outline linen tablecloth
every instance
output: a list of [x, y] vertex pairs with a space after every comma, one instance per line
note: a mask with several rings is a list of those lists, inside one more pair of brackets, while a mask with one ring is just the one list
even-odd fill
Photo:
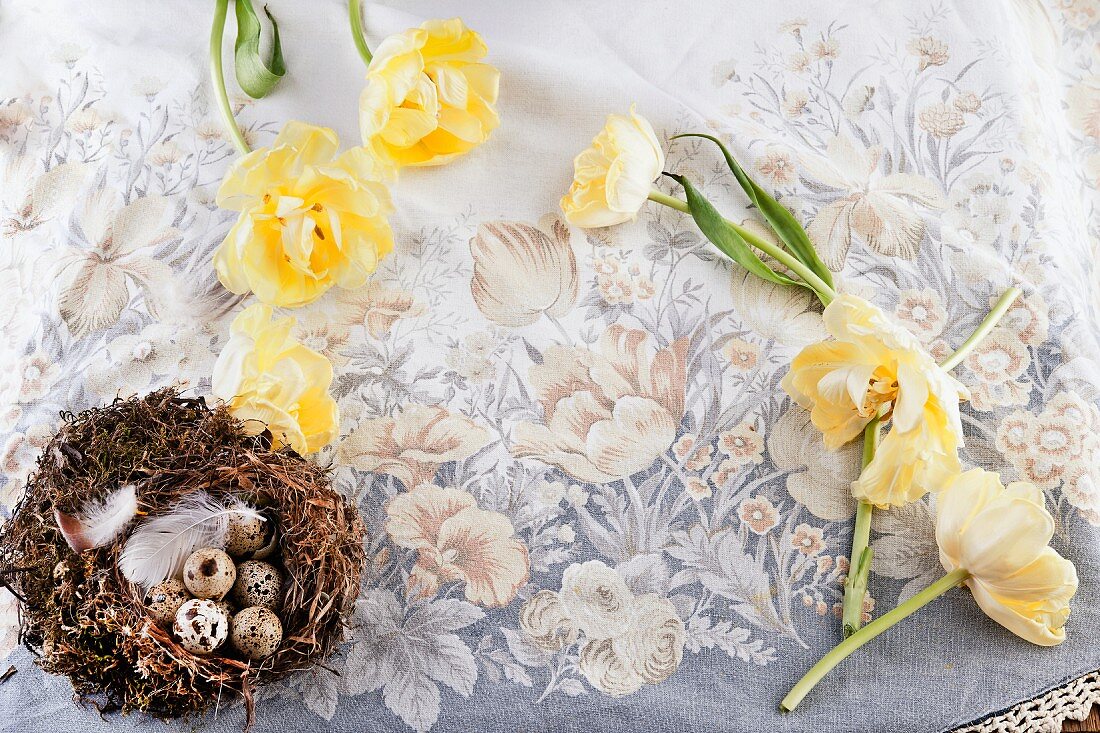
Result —
[[[1100, 316], [1096, 187], [1100, 179], [1100, 62], [1096, 0], [836, 3], [411, 1], [365, 7], [370, 43], [441, 13], [459, 15], [485, 38], [502, 75], [499, 129], [482, 148], [444, 168], [405, 171], [395, 188], [397, 249], [362, 291], [334, 292], [295, 314], [301, 339], [334, 361], [344, 440], [319, 458], [334, 465], [336, 486], [356, 499], [368, 525], [370, 566], [345, 650], [325, 669], [262, 690], [257, 731], [322, 730], [940, 731], [983, 718], [1100, 668]], [[0, 503], [8, 515], [58, 414], [181, 381], [201, 395], [240, 301], [217, 284], [210, 258], [234, 216], [214, 206], [214, 193], [235, 153], [213, 107], [206, 66], [210, 3], [8, 1], [0, 4], [0, 169], [3, 482]], [[777, 713], [779, 697], [839, 636], [837, 609], [854, 508], [844, 497], [858, 469], [858, 446], [830, 454], [777, 384], [798, 347], [823, 336], [819, 312], [803, 293], [762, 284], [715, 254], [684, 215], [652, 205], [634, 223], [599, 231], [571, 230], [555, 218], [573, 160], [610, 114], [634, 103], [664, 138], [685, 130], [719, 134], [810, 230], [841, 285], [890, 311], [939, 355], [962, 342], [1007, 285], [1020, 283], [1026, 294], [1007, 320], [956, 372], [974, 396], [964, 408], [966, 462], [1041, 485], [1059, 525], [1054, 546], [1077, 564], [1081, 581], [1063, 646], [1034, 648], [983, 616], [967, 592], [953, 591], [861, 651], [829, 677], [793, 715]], [[503, 608], [452, 582], [422, 601], [406, 590], [416, 553], [393, 542], [384, 525], [393, 495], [422, 482], [506, 517], [526, 554], [495, 558], [529, 579]], [[536, 643], [544, 591], [558, 592], [565, 568], [595, 559], [614, 569], [634, 598], [670, 599], [684, 625], [651, 683], [627, 695], [613, 653], [598, 649], [581, 676], [576, 643], [554, 652]], [[273, 0], [290, 72], [273, 96], [254, 103], [237, 94], [236, 111], [253, 145], [268, 144], [286, 119], [332, 126], [346, 146], [358, 143], [357, 102], [363, 77], [341, 2]], [[16, 642], [14, 601], [0, 600], [0, 652], [19, 672], [0, 686], [0, 731], [164, 730], [138, 715], [108, 723], [72, 703], [68, 680], [43, 675]], [[927, 499], [901, 511], [875, 513], [871, 616], [907, 597], [939, 573]], [[734, 219], [752, 219], [714, 148], [698, 142], [669, 142], [667, 169], [686, 174]], [[227, 703], [202, 723], [211, 730], [239, 730], [243, 710]], [[1095, 682], [1074, 687], [1073, 700], [1096, 694]], [[626, 477], [606, 473], [614, 456]]]

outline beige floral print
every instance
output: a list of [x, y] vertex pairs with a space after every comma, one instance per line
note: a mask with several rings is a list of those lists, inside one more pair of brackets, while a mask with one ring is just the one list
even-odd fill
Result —
[[88, 197], [85, 207], [83, 230], [89, 244], [89, 248], [69, 248], [61, 257], [59, 268], [64, 285], [58, 301], [60, 313], [73, 335], [79, 337], [110, 326], [117, 322], [130, 297], [130, 283], [135, 283], [145, 294], [147, 307], [156, 316], [176, 291], [173, 274], [168, 265], [148, 254], [148, 249], [162, 239], [173, 235], [173, 230], [163, 225], [168, 201], [155, 196], [139, 198], [120, 209], [114, 210], [113, 194], [102, 192]]
[[576, 260], [570, 245], [570, 236], [564, 224], [556, 218], [552, 224], [552, 236], [533, 226], [522, 222], [494, 221], [482, 223], [470, 244], [474, 270], [471, 282], [471, 291], [475, 304], [487, 318], [500, 325], [512, 327], [531, 325], [544, 314], [554, 317], [564, 316], [571, 310], [576, 300], [579, 286]]
[[924, 108], [918, 113], [918, 123], [923, 130], [934, 137], [944, 139], [952, 137], [963, 129], [966, 124], [965, 118], [957, 107], [940, 102]]
[[466, 491], [424, 484], [396, 496], [387, 503], [385, 529], [396, 545], [417, 550], [417, 561], [409, 578], [410, 589], [417, 589], [421, 597], [435, 596], [441, 582], [458, 581], [464, 583], [465, 598], [471, 602], [486, 606], [502, 606], [508, 604], [528, 578], [528, 551], [523, 542], [513, 536], [514, 528], [503, 514], [478, 508], [474, 497]]
[[339, 446], [339, 456], [343, 462], [360, 470], [385, 473], [393, 476], [409, 488], [431, 481], [442, 464], [467, 458], [491, 442], [489, 431], [465, 416], [454, 414], [441, 406], [409, 405], [399, 410], [392, 416], [364, 420]]
[[533, 457], [558, 467], [578, 480], [600, 483], [612, 481], [646, 468], [673, 443], [683, 412], [687, 341], [680, 340], [656, 350], [648, 333], [614, 324], [600, 338], [598, 351], [566, 346], [551, 346], [544, 354], [544, 363], [530, 367], [529, 380], [544, 410], [544, 423], [523, 422], [517, 425], [512, 453], [518, 458]]
[[410, 293], [387, 287], [372, 280], [366, 287], [352, 290], [340, 289], [336, 296], [337, 320], [347, 326], [364, 326], [372, 336], [379, 337], [388, 332], [398, 320], [417, 317], [425, 313], [426, 307]]
[[545, 651], [552, 652], [571, 645], [577, 641], [578, 629], [564, 608], [558, 594], [549, 590], [540, 590], [524, 603], [520, 611], [519, 620], [520, 627], [537, 647]]
[[918, 58], [918, 70], [923, 71], [932, 66], [943, 66], [949, 61], [948, 47], [943, 41], [932, 36], [922, 36], [911, 40], [907, 46], [909, 53]]
[[753, 532], [758, 535], [763, 535], [767, 533], [779, 523], [778, 509], [765, 497], [758, 496], [744, 500], [739, 507], [738, 514], [741, 520]]
[[941, 208], [941, 192], [936, 183], [919, 175], [907, 173], [880, 174], [880, 169], [883, 152], [880, 146], [865, 147], [844, 136], [836, 136], [829, 142], [826, 157], [806, 156], [802, 163], [808, 174], [825, 185], [841, 191], [844, 196], [819, 210], [807, 230], [811, 239], [816, 243], [826, 265], [835, 270], [841, 270], [852, 242], [853, 234], [858, 235], [870, 249], [882, 255], [910, 260], [914, 257], [925, 233], [924, 219], [913, 207], [914, 203], [930, 208]]
[[900, 293], [898, 306], [894, 310], [895, 315], [903, 325], [927, 345], [941, 334], [946, 324], [947, 314], [939, 294], [929, 287], [919, 291], [910, 289], [904, 290]]

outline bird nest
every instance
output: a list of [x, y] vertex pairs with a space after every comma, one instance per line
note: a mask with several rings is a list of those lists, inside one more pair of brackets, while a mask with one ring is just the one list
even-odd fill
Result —
[[[355, 508], [330, 486], [326, 471], [287, 449], [272, 451], [269, 433], [250, 437], [225, 408], [210, 409], [202, 399], [185, 398], [171, 388], [140, 398], [120, 399], [108, 406], [62, 416], [64, 424], [45, 449], [10, 522], [0, 532], [0, 582], [20, 598], [20, 638], [47, 672], [68, 675], [79, 700], [93, 703], [101, 712], [140, 711], [165, 719], [201, 712], [237, 693], [243, 697], [247, 712], [246, 730], [253, 723], [255, 687], [321, 663], [340, 642], [345, 618], [360, 590], [364, 528]], [[274, 654], [257, 662], [226, 656], [197, 656], [188, 652], [148, 616], [142, 589], [125, 579], [117, 566], [122, 546], [136, 522], [106, 545], [77, 554], [68, 546], [55, 519], [55, 509], [69, 514], [126, 482], [136, 485], [140, 518], [155, 516], [190, 492], [203, 491], [218, 499], [239, 499], [261, 508], [277, 522], [285, 578], [281, 614], [285, 636]]]

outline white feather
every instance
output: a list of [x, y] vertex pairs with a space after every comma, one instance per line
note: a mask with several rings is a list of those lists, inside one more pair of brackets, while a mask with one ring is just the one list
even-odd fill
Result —
[[55, 508], [55, 520], [67, 542], [74, 551], [80, 552], [105, 545], [114, 540], [136, 515], [138, 508], [136, 487], [131, 483], [117, 489], [102, 500], [92, 500], [82, 505], [80, 513], [73, 515], [64, 514]]
[[180, 499], [164, 514], [152, 518], [142, 524], [126, 542], [119, 560], [119, 566], [124, 576], [147, 590], [161, 581], [179, 575], [188, 556], [196, 550], [205, 547], [224, 547], [230, 518], [234, 515], [263, 518], [258, 512], [237, 500], [228, 506], [217, 501], [205, 492], [200, 491]]

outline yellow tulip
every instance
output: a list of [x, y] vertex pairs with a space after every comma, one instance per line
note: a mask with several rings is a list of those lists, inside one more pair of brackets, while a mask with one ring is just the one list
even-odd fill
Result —
[[632, 105], [629, 116], [610, 115], [603, 129], [596, 137], [591, 146], [574, 158], [574, 178], [568, 193], [561, 199], [561, 208], [567, 220], [573, 225], [586, 228], [610, 226], [634, 219], [646, 201], [655, 180], [661, 175], [665, 160], [661, 145], [650, 123], [637, 113]]
[[799, 405], [811, 410], [811, 421], [823, 434], [826, 447], [834, 450], [858, 436], [876, 415], [893, 423], [873, 459], [852, 487], [853, 496], [881, 507], [907, 504], [932, 491], [937, 491], [962, 470], [956, 453], [963, 440], [958, 402], [969, 397], [966, 389], [937, 364], [913, 335], [890, 320], [880, 309], [856, 296], [840, 295], [824, 310], [823, 321], [832, 339], [807, 346], [793, 360], [790, 372], [781, 381], [784, 388]]
[[360, 97], [360, 127], [364, 145], [385, 155], [396, 167], [441, 165], [484, 143], [500, 122], [494, 106], [498, 97], [499, 69], [479, 61], [487, 55], [487, 48], [480, 35], [466, 27], [459, 18], [448, 20], [430, 20], [420, 26], [386, 38], [377, 48], [367, 69], [367, 84]]
[[291, 121], [284, 126], [271, 147], [258, 149], [237, 160], [228, 172], [217, 194], [217, 205], [242, 213], [215, 255], [214, 262], [219, 279], [228, 290], [241, 295], [252, 291], [261, 302], [284, 307], [298, 306], [314, 301], [334, 285], [352, 289], [363, 286], [382, 258], [393, 249], [393, 236], [386, 217], [393, 211], [387, 188], [381, 181], [390, 171], [363, 148], [352, 149], [335, 158], [339, 141], [333, 130]]
[[237, 316], [231, 327], [231, 337], [216, 361], [212, 379], [212, 394], [227, 403], [232, 414], [243, 422], [247, 431], [255, 435], [266, 429], [270, 430], [275, 448], [287, 445], [300, 454], [318, 451], [337, 437], [339, 421], [337, 404], [328, 392], [333, 376], [332, 366], [325, 357], [299, 343], [290, 333], [294, 325], [294, 318], [272, 319], [273, 311], [268, 305], [254, 304]]
[[948, 572], [961, 569], [969, 573], [966, 583], [981, 608], [988, 616], [1019, 636], [1037, 645], [1050, 646], [1064, 641], [1070, 600], [1079, 586], [1075, 566], [1048, 545], [1054, 531], [1054, 520], [1046, 509], [1042, 492], [1031, 484], [1019, 482], [1003, 486], [997, 474], [976, 469], [962, 474], [938, 499], [936, 533], [941, 563]]

